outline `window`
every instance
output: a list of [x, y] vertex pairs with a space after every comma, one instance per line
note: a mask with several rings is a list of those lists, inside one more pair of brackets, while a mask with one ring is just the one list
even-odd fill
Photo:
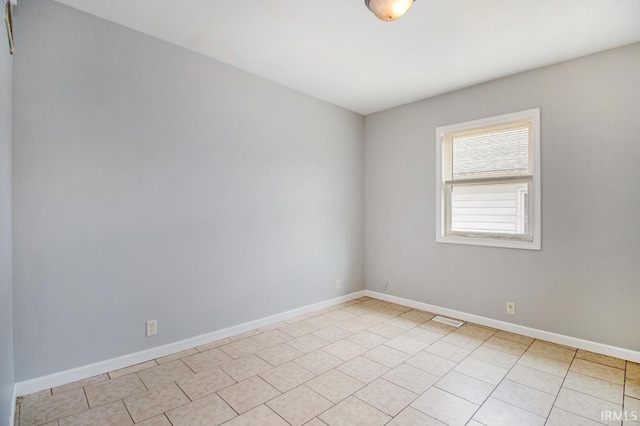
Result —
[[440, 242], [540, 250], [540, 155], [539, 108], [526, 111], [442, 127], [436, 129], [437, 149], [437, 208], [436, 241]]

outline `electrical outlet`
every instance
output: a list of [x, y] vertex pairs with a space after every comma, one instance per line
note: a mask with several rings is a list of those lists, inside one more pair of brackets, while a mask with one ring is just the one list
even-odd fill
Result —
[[515, 302], [511, 302], [507, 301], [506, 304], [506, 313], [510, 315], [515, 315]]
[[338, 279], [336, 281], [336, 289], [341, 289], [342, 287], [341, 281], [342, 280]]
[[146, 322], [146, 336], [148, 337], [152, 336], [157, 335], [157, 320], [150, 320]]

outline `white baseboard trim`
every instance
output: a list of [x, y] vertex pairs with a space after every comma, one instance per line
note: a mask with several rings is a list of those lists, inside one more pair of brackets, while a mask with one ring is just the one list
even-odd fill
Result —
[[170, 354], [263, 327], [298, 316], [365, 296], [365, 290], [327, 300], [248, 322], [176, 342], [134, 353], [56, 373], [15, 383], [14, 391], [17, 396], [23, 396], [46, 389], [66, 384], [165, 356]]
[[13, 387], [13, 392], [11, 400], [12, 405], [10, 411], [10, 416], [8, 424], [10, 426], [14, 426], [15, 424], [16, 405], [17, 401], [17, 393], [15, 383]]
[[640, 352], [635, 351], [528, 327], [412, 300], [368, 290], [363, 290], [346, 295], [309, 305], [198, 336], [161, 346], [103, 361], [48, 375], [16, 383], [14, 387], [12, 414], [9, 425], [13, 424], [16, 398], [46, 389], [70, 383], [154, 359], [187, 349], [263, 327], [298, 316], [365, 296], [403, 305], [466, 321], [547, 341], [635, 362], [640, 363]]
[[374, 298], [411, 307], [415, 309], [423, 310], [450, 317], [518, 334], [559, 344], [630, 361], [640, 363], [640, 352], [573, 337], [542, 330], [485, 317], [438, 306], [373, 291], [369, 290], [365, 290], [365, 295]]

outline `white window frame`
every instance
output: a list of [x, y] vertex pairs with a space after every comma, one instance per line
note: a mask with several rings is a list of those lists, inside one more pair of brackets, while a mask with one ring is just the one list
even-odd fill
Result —
[[[528, 110], [461, 123], [438, 127], [436, 131], [436, 242], [481, 246], [541, 250], [541, 191], [540, 154], [540, 110], [537, 108]], [[528, 201], [530, 205], [528, 214], [532, 216], [530, 224], [532, 240], [525, 240], [517, 236], [511, 237], [504, 235], [497, 236], [459, 235], [446, 235], [447, 197], [445, 185], [446, 155], [446, 138], [448, 134], [481, 129], [530, 120], [532, 132], [531, 138], [532, 146], [529, 154], [533, 156], [533, 173]]]

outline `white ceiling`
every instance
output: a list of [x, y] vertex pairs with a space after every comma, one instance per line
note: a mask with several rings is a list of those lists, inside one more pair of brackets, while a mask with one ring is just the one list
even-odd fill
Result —
[[56, 0], [62, 3], [203, 54], [285, 86], [362, 114], [367, 114], [512, 74], [640, 41], [640, 0], [418, 0], [403, 19], [393, 22], [382, 22], [366, 9], [362, 0], [144, 0]]

